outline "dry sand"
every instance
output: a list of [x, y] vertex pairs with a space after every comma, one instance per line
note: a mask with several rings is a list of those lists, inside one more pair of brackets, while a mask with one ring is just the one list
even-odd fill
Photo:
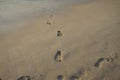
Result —
[[27, 27], [23, 28], [8, 35], [0, 38], [0, 78], [3, 80], [30, 80], [28, 79], [21, 79], [19, 78], [23, 76], [27, 76], [26, 78], [32, 77], [31, 78], [31, 80], [120, 80], [120, 0], [96, 0], [96, 1], [89, 3], [74, 6], [70, 7], [67, 11], [60, 12], [49, 17], [48, 16], [44, 16], [44, 17], [39, 19], [39, 18], [31, 20], [31, 21]]

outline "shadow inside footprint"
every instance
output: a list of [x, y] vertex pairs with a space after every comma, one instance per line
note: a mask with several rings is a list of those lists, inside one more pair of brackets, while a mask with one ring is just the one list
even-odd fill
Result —
[[102, 58], [98, 59], [99, 60], [95, 63], [95, 67], [99, 67], [103, 65], [100, 64], [103, 62], [108, 62], [108, 63], [113, 61], [113, 59], [111, 58]]
[[72, 76], [71, 75], [70, 80], [80, 80], [80, 77], [78, 76]]
[[63, 35], [61, 31], [59, 31], [61, 30], [57, 31], [57, 36], [59, 37]]
[[73, 80], [79, 80], [84, 76], [87, 74], [86, 71], [86, 69], [82, 68], [81, 68], [68, 79]]
[[63, 53], [61, 51], [57, 51], [56, 55], [55, 56], [55, 60], [58, 62], [63, 62]]
[[102, 58], [98, 59], [99, 60], [95, 63], [95, 67], [99, 67], [101, 62], [104, 61], [104, 58]]
[[39, 77], [40, 80], [45, 80], [46, 76], [47, 75], [42, 75], [42, 73]]
[[23, 76], [19, 78], [17, 79], [19, 80], [32, 80], [30, 76]]
[[113, 62], [113, 58], [104, 58], [105, 61], [109, 63], [109, 62]]
[[58, 75], [57, 80], [65, 80], [65, 76], [63, 75]]

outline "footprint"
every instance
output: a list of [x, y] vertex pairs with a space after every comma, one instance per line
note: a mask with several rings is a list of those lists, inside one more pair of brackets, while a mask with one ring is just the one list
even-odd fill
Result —
[[47, 20], [46, 24], [51, 25], [54, 23], [50, 20]]
[[72, 75], [69, 79], [72, 80], [82, 80], [83, 77], [87, 76], [86, 70], [83, 68], [81, 68], [78, 72]]
[[30, 76], [23, 76], [19, 78], [17, 79], [19, 80], [32, 80]]
[[72, 76], [71, 75], [70, 80], [80, 80], [80, 77], [76, 76]]
[[47, 75], [42, 75], [42, 73], [39, 77], [40, 80], [45, 80], [46, 76]]
[[57, 51], [56, 55], [55, 56], [55, 60], [58, 62], [63, 62], [63, 53], [61, 51]]
[[109, 62], [113, 62], [113, 58], [105, 58], [105, 61], [109, 63]]
[[102, 58], [98, 59], [99, 60], [95, 63], [95, 67], [97, 67], [101, 68], [103, 65], [103, 63], [108, 63], [113, 62], [113, 58]]
[[57, 36], [59, 37], [63, 35], [61, 31], [59, 29], [57, 32]]
[[53, 17], [52, 13], [50, 16], [49, 14], [49, 18], [52, 18]]
[[65, 80], [67, 78], [63, 75], [58, 75], [57, 78], [57, 80]]

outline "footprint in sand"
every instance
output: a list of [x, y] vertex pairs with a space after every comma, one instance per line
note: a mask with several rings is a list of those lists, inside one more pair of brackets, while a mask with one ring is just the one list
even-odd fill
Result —
[[53, 17], [52, 13], [50, 16], [49, 14], [49, 18], [52, 18]]
[[47, 20], [46, 24], [51, 25], [54, 23], [50, 20]]
[[80, 80], [80, 77], [78, 76], [72, 76], [71, 75], [70, 80]]
[[103, 63], [108, 63], [113, 62], [113, 58], [102, 58], [98, 59], [99, 60], [95, 63], [95, 67], [97, 67], [101, 68], [103, 65]]
[[60, 50], [58, 51], [57, 52], [55, 56], [55, 61], [59, 62], [63, 62], [63, 54]]
[[53, 15], [49, 15], [49, 18], [46, 23], [46, 24], [51, 25], [54, 23], [50, 20], [51, 17], [52, 19]]
[[82, 80], [84, 79], [82, 78], [87, 76], [87, 72], [86, 69], [82, 68], [79, 70], [77, 71], [79, 72], [77, 72], [71, 76], [70, 77], [69, 79], [72, 80]]
[[61, 31], [59, 29], [57, 32], [57, 36], [59, 37], [63, 35]]
[[32, 80], [30, 76], [23, 76], [19, 78], [17, 79], [19, 80]]
[[40, 80], [45, 80], [46, 76], [46, 75], [41, 74], [39, 77]]
[[57, 78], [57, 80], [65, 80], [67, 78], [63, 75], [58, 75]]

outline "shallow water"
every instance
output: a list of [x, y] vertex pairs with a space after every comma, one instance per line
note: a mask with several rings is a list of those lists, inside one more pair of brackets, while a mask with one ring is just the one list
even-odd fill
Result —
[[[80, 2], [78, 3], [82, 3], [91, 1], [93, 0], [0, 0], [0, 34], [1, 34], [10, 30], [15, 29], [20, 26], [24, 24], [19, 24], [19, 22], [24, 20], [25, 19], [35, 15], [39, 15], [51, 13], [56, 10], [60, 8], [62, 8], [66, 6], [74, 4]], [[16, 24], [18, 25], [15, 25]]]

